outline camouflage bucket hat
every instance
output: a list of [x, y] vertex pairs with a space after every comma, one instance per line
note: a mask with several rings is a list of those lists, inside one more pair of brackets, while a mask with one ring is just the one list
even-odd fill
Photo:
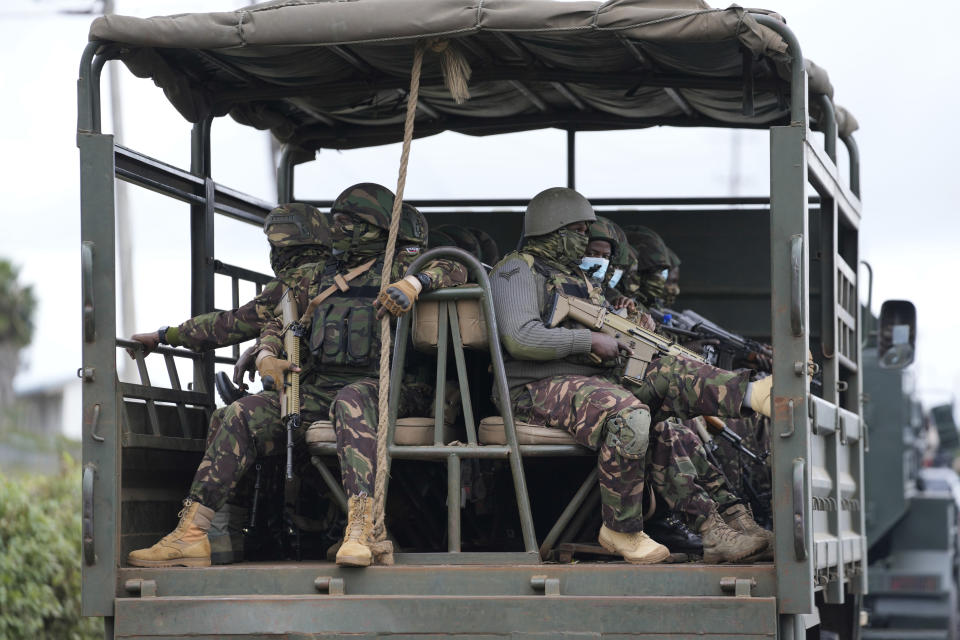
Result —
[[601, 240], [606, 241], [610, 244], [612, 256], [617, 254], [619, 243], [618, 235], [613, 222], [607, 218], [598, 216], [595, 222], [590, 225], [588, 232], [589, 240]]
[[428, 232], [428, 225], [425, 216], [417, 209], [408, 203], [403, 203], [401, 210], [401, 219], [398, 234], [398, 242], [417, 245], [423, 247], [427, 246]]
[[445, 234], [453, 240], [456, 246], [466, 251], [478, 259], [481, 258], [480, 246], [475, 236], [466, 228], [456, 225], [442, 225], [436, 229]]
[[635, 248], [637, 252], [639, 271], [668, 268], [670, 264], [667, 247], [660, 236], [650, 228], [643, 226], [632, 226], [625, 229], [629, 244]]
[[476, 237], [480, 247], [481, 257], [481, 261], [488, 265], [494, 265], [500, 261], [500, 252], [496, 242], [490, 234], [481, 229], [469, 227], [469, 231]]
[[359, 183], [344, 190], [336, 199], [331, 208], [331, 213], [345, 213], [383, 229], [389, 229], [392, 210], [395, 196], [387, 187], [373, 183]]
[[287, 203], [274, 208], [267, 216], [264, 222], [264, 231], [271, 246], [276, 248], [303, 245], [329, 245], [331, 241], [330, 228], [330, 215], [323, 213], [314, 206], [304, 203]]
[[440, 229], [435, 229], [429, 234], [428, 243], [428, 248], [434, 248], [444, 246], [457, 246], [456, 241]]

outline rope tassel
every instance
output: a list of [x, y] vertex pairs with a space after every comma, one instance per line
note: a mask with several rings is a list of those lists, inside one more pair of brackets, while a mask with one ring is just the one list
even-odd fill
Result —
[[441, 57], [441, 68], [445, 84], [456, 104], [461, 104], [470, 98], [468, 83], [472, 73], [470, 65], [460, 50], [449, 40], [437, 40], [430, 43], [430, 49], [434, 52], [439, 53]]

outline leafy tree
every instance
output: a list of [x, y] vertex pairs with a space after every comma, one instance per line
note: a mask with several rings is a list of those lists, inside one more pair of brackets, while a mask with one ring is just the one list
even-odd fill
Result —
[[36, 300], [31, 286], [21, 286], [18, 281], [19, 269], [13, 266], [8, 260], [0, 259], [0, 408], [10, 407], [13, 401], [12, 381], [19, 367], [19, 351], [30, 343], [34, 331], [33, 317], [36, 306]]
[[0, 474], [0, 639], [89, 640], [103, 637], [102, 622], [99, 618], [83, 618], [80, 614], [81, 555], [80, 550], [81, 530], [79, 465], [65, 454], [60, 475], [53, 476], [32, 476], [16, 479]]

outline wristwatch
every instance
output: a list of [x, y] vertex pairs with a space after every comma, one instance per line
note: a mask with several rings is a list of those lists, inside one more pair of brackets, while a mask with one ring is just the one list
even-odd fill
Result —
[[163, 326], [158, 329], [157, 334], [159, 344], [169, 344], [166, 338], [166, 334], [170, 326]]

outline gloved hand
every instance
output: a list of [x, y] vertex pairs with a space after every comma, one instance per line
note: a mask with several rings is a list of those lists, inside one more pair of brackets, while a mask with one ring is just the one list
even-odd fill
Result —
[[374, 305], [378, 308], [378, 317], [382, 317], [386, 311], [397, 317], [409, 311], [422, 289], [423, 285], [416, 276], [407, 276], [402, 279], [389, 285], [378, 297]]
[[293, 365], [290, 361], [278, 358], [272, 355], [266, 355], [257, 359], [256, 366], [262, 380], [265, 391], [266, 390], [278, 389], [283, 382], [285, 371], [299, 372], [300, 368]]
[[[157, 331], [152, 332], [135, 334], [131, 337], [131, 340], [141, 343], [144, 349], [144, 355], [149, 354], [155, 350], [159, 344], [159, 336]], [[133, 349], [128, 348], [127, 351], [131, 358], [135, 357]]]
[[247, 389], [247, 385], [243, 381], [244, 374], [247, 373], [251, 382], [255, 380], [256, 366], [255, 358], [257, 345], [252, 345], [245, 350], [240, 356], [235, 364], [233, 376], [233, 382], [242, 389]]

